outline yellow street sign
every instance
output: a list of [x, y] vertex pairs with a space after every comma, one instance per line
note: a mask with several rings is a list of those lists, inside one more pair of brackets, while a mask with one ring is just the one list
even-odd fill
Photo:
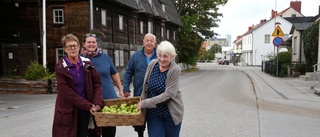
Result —
[[278, 37], [279, 36], [284, 36], [284, 34], [280, 27], [281, 26], [277, 26], [274, 31], [273, 30], [272, 36]]

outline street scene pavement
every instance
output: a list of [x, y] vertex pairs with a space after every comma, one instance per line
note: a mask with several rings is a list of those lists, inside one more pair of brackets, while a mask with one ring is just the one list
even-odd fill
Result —
[[[185, 117], [182, 125], [181, 136], [186, 137], [188, 136], [193, 137], [197, 136], [202, 137], [206, 137], [211, 135], [220, 136], [236, 136], [247, 137], [264, 136], [268, 137], [297, 136], [311, 136], [319, 135], [320, 119], [320, 95], [314, 94], [313, 81], [307, 81], [294, 77], [286, 77], [282, 78], [272, 76], [263, 72], [260, 67], [244, 67], [229, 65], [218, 65], [215, 63], [198, 63], [199, 72], [183, 73], [181, 79], [185, 108]], [[38, 137], [51, 136], [51, 132], [54, 106], [56, 94], [0, 94], [0, 137], [20, 137], [21, 133], [27, 136]], [[234, 95], [228, 95], [224, 93], [223, 89], [214, 89], [208, 86], [207, 88], [200, 84], [219, 76], [217, 72], [226, 74], [230, 73], [235, 74], [245, 81], [246, 77], [252, 82], [246, 82], [248, 86], [242, 91], [246, 91], [246, 95], [247, 100], [239, 100], [239, 97], [244, 99], [244, 94]], [[117, 137], [137, 136], [131, 126], [126, 126], [122, 127], [117, 127]], [[213, 94], [218, 98], [208, 98], [212, 92], [205, 93], [208, 97], [203, 96], [200, 90], [209, 90], [220, 91], [221, 97]], [[229, 103], [219, 98], [228, 98], [232, 100], [241, 102], [229, 109], [227, 107]], [[215, 103], [210, 104], [213, 108], [219, 110], [211, 110], [207, 108], [198, 107], [199, 104], [204, 105], [210, 101]], [[250, 120], [240, 121], [244, 114], [247, 117], [253, 117]], [[192, 79], [193, 75], [197, 76], [197, 80], [192, 82], [192, 88], [189, 79]], [[294, 126], [284, 127], [288, 122], [295, 123]], [[237, 83], [232, 83], [228, 90], [238, 89], [236, 87], [231, 87]], [[219, 81], [223, 81], [223, 76], [217, 81], [214, 82], [219, 86]], [[200, 78], [209, 74], [215, 75], [202, 79]], [[238, 109], [238, 114], [232, 112]], [[239, 131], [239, 125], [244, 131]], [[248, 108], [240, 104], [251, 106]], [[208, 71], [208, 73], [200, 73], [203, 71]], [[250, 91], [250, 85], [254, 90]], [[220, 106], [220, 102], [226, 106]], [[252, 110], [250, 107], [258, 108]], [[227, 127], [229, 131], [224, 131]], [[230, 124], [225, 125], [226, 121]], [[229, 78], [225, 81], [231, 81]], [[249, 100], [257, 100], [252, 102]], [[147, 136], [147, 131], [144, 135]], [[193, 110], [195, 108], [200, 110]], [[22, 126], [27, 124], [29, 126]]]

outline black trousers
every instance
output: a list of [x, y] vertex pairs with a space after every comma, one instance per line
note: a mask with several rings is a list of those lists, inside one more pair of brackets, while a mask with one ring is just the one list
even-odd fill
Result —
[[[115, 137], [116, 133], [116, 127], [102, 127], [102, 137]], [[97, 137], [95, 131], [94, 130], [90, 130], [88, 137]]]
[[88, 111], [82, 110], [78, 110], [78, 116], [77, 123], [78, 121], [77, 128], [77, 137], [87, 137], [88, 135], [88, 129], [89, 119], [89, 115], [90, 115]]
[[145, 127], [146, 123], [143, 124], [145, 125], [139, 126], [133, 126], [134, 130], [138, 133], [138, 137], [143, 137], [146, 126]]

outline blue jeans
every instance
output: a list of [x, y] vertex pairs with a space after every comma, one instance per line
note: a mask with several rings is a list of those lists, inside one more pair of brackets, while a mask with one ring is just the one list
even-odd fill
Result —
[[155, 116], [150, 113], [147, 113], [147, 122], [148, 136], [151, 137], [179, 137], [181, 127], [181, 123], [180, 123], [177, 125], [175, 125], [173, 121], [171, 116], [170, 116], [163, 118]]

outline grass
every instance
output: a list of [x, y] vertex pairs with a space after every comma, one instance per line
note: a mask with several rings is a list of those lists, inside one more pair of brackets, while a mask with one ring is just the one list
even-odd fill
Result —
[[190, 73], [195, 72], [199, 70], [200, 69], [196, 67], [192, 67], [194, 68], [183, 70], [181, 71], [184, 73]]

